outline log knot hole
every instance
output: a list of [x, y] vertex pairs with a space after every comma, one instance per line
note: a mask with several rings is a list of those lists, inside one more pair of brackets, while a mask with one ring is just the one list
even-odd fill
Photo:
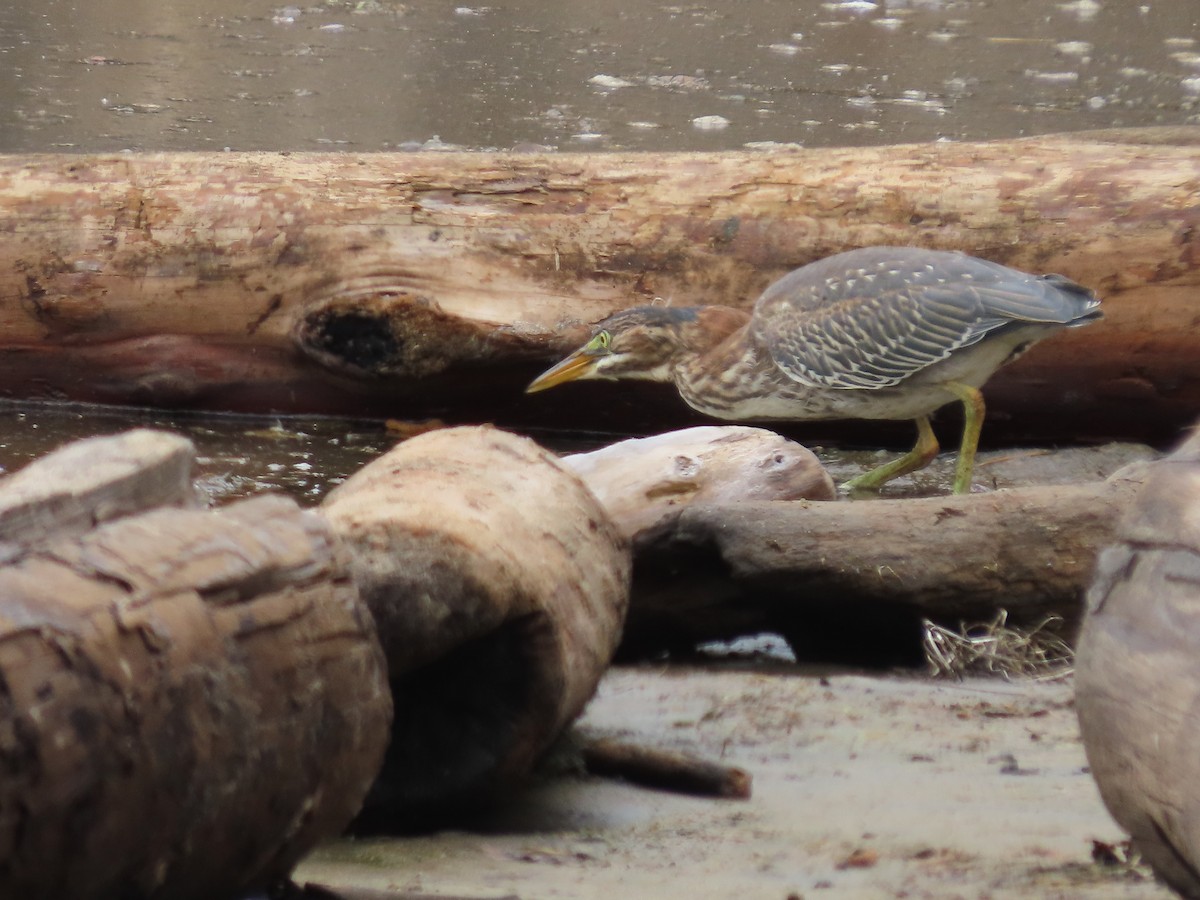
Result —
[[545, 357], [545, 340], [538, 341], [492, 322], [471, 319], [446, 312], [434, 299], [419, 295], [381, 278], [364, 278], [348, 286], [343, 282], [335, 289], [325, 289], [305, 306], [291, 333], [297, 349], [327, 369], [360, 378], [383, 379], [426, 378], [460, 365], [477, 365], [500, 357]]
[[434, 301], [399, 288], [373, 285], [353, 290], [340, 290], [306, 305], [306, 310], [293, 330], [293, 339], [301, 351], [325, 367], [360, 377], [424, 377], [442, 371], [462, 355], [464, 344], [460, 319], [443, 312]]

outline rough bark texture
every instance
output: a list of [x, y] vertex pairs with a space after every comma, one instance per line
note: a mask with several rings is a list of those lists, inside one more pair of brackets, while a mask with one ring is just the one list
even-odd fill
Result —
[[[317, 842], [337, 834], [354, 815], [377, 770], [386, 741], [390, 712], [382, 659], [369, 615], [358, 599], [342, 553], [323, 519], [282, 498], [264, 497], [216, 511], [164, 507], [189, 503], [193, 494], [184, 474], [193, 456], [187, 441], [167, 435], [137, 432], [69, 447], [0, 483], [0, 521], [8, 554], [0, 581], [0, 896], [30, 898], [221, 898], [266, 885], [285, 874]], [[101, 524], [84, 532], [89, 515]], [[61, 513], [62, 533], [51, 526]]]
[[667, 527], [688, 507], [695, 504], [805, 499], [832, 500], [837, 496], [833, 481], [812, 451], [765, 429], [736, 426], [701, 426], [647, 438], [626, 440], [595, 451], [567, 456], [561, 461], [584, 481], [628, 540], [636, 540], [640, 534]]
[[0, 481], [0, 561], [9, 560], [51, 535], [61, 538], [85, 532], [97, 525], [129, 514], [163, 506], [193, 506], [199, 503], [190, 479], [195, 457], [193, 446], [184, 438], [140, 428], [114, 438], [102, 437], [77, 441]]
[[1106, 322], [1056, 338], [998, 375], [989, 392], [994, 436], [1015, 416], [1026, 432], [1168, 437], [1200, 407], [1200, 169], [1195, 132], [1182, 129], [1163, 143], [1154, 131], [1065, 136], [990, 143], [727, 154], [175, 154], [8, 157], [0, 160], [0, 377], [9, 395], [248, 409], [324, 410], [633, 428], [690, 418], [669, 390], [599, 387], [524, 398], [520, 388], [540, 366], [580, 338], [580, 325], [617, 308], [664, 297], [673, 303], [748, 305], [767, 283], [790, 269], [845, 248], [885, 243], [957, 248], [1035, 272], [1059, 271], [1099, 291], [1105, 297]]
[[1157, 872], [1185, 897], [1200, 897], [1200, 654], [1200, 432], [1173, 456], [1154, 465], [1134, 504], [1121, 521], [1116, 543], [1102, 553], [1088, 600], [1088, 612], [1081, 635], [1076, 670], [1076, 700], [1081, 729], [1091, 769], [1107, 807]]
[[1100, 484], [1007, 489], [991, 493], [916, 499], [847, 501], [835, 503], [767, 502], [694, 506], [684, 511], [674, 525], [642, 537], [636, 545], [635, 588], [625, 634], [629, 648], [639, 650], [767, 631], [784, 633], [801, 657], [888, 660], [919, 648], [922, 617], [953, 624], [988, 621], [1005, 608], [1012, 623], [1033, 623], [1052, 613], [1065, 617], [1069, 626], [1079, 623], [1082, 597], [1099, 548], [1112, 537], [1118, 508], [1136, 491], [1137, 467]]
[[587, 489], [551, 455], [529, 440], [489, 428], [455, 428], [417, 436], [364, 468], [328, 496], [322, 511], [354, 555], [354, 577], [375, 617], [388, 662], [397, 715], [385, 768], [368, 803], [365, 825], [424, 824], [424, 818], [463, 802], [474, 802], [521, 777], [592, 695], [617, 645], [628, 600], [630, 562], [627, 544]]

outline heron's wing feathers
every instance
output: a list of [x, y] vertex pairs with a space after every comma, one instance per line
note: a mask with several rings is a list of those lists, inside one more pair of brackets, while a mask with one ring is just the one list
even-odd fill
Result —
[[792, 280], [790, 275], [768, 288], [756, 304], [752, 327], [754, 336], [784, 373], [796, 381], [810, 386], [851, 389], [888, 387], [895, 384], [1010, 323], [1043, 323], [1060, 326], [1095, 315], [1098, 304], [1091, 292], [1060, 276], [1033, 276], [962, 255], [951, 260], [954, 265], [858, 270], [821, 279]]

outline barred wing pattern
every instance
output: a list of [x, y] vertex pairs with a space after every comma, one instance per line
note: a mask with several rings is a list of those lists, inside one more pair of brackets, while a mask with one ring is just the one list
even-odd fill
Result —
[[869, 248], [839, 254], [798, 269], [768, 287], [756, 304], [751, 326], [755, 340], [766, 349], [777, 366], [793, 380], [809, 386], [842, 389], [868, 389], [892, 386], [984, 338], [990, 332], [1013, 323], [1069, 324], [1097, 316], [1099, 303], [1090, 290], [1058, 275], [1035, 276], [956, 252], [916, 250], [912, 248]]

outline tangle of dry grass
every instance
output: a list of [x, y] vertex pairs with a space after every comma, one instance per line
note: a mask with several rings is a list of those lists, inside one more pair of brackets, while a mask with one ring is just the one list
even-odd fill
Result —
[[1019, 677], [1040, 680], [1055, 680], [1067, 677], [1073, 672], [1074, 650], [1059, 632], [1063, 621], [1060, 616], [1049, 616], [1033, 627], [1019, 628], [1007, 626], [1007, 610], [1000, 610], [991, 622], [972, 625], [961, 624], [958, 631], [946, 628], [929, 620], [923, 620], [923, 641], [924, 651], [932, 676], [961, 678], [967, 675], [987, 675], [1008, 678]]

